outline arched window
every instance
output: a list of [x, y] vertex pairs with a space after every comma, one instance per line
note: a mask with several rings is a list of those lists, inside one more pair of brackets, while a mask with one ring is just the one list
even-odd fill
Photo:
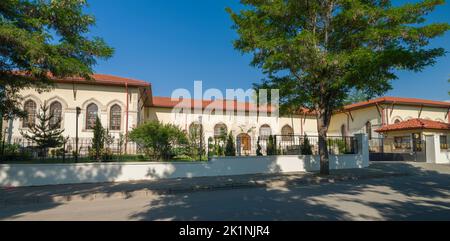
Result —
[[50, 105], [50, 113], [51, 117], [50, 121], [50, 125], [56, 128], [61, 128], [62, 114], [62, 106], [60, 102], [56, 101]]
[[399, 119], [395, 119], [394, 124], [400, 123], [402, 121]]
[[86, 111], [86, 129], [94, 129], [98, 115], [98, 107], [96, 104], [92, 103], [88, 105]]
[[292, 127], [288, 125], [286, 125], [282, 128], [281, 132], [282, 136], [282, 141], [292, 141], [293, 139], [294, 132]]
[[35, 122], [36, 114], [36, 104], [33, 100], [29, 100], [25, 102], [24, 107], [24, 111], [26, 112], [26, 116], [23, 120], [23, 123], [22, 127], [24, 128], [28, 128], [32, 126], [34, 126]]
[[261, 138], [262, 139], [268, 139], [271, 134], [272, 136], [272, 131], [270, 126], [268, 125], [262, 125], [259, 130], [259, 135]]
[[372, 125], [369, 120], [366, 124], [366, 133], [367, 135], [369, 140], [373, 139], [372, 138]]
[[189, 127], [189, 134], [195, 136], [200, 136], [202, 130], [202, 126], [201, 124], [197, 122], [193, 122]]
[[225, 137], [226, 136], [228, 132], [227, 130], [227, 126], [225, 124], [221, 123], [220, 124], [216, 124], [214, 128], [214, 137], [217, 138]]
[[110, 130], [120, 130], [121, 128], [121, 108], [120, 106], [116, 104], [117, 105], [113, 105], [110, 110]]

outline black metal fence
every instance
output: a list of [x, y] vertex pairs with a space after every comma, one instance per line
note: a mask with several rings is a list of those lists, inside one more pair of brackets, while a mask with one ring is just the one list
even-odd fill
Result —
[[380, 161], [407, 161], [426, 162], [425, 144], [425, 140], [413, 140], [411, 136], [405, 135], [407, 136], [392, 137], [376, 138], [372, 138], [369, 142], [369, 160], [373, 162]]
[[[260, 150], [260, 154], [265, 155], [272, 153], [272, 155], [319, 155], [319, 136], [285, 135], [276, 135], [271, 138], [267, 137], [263, 138], [243, 138], [238, 137], [236, 143], [237, 156], [253, 156], [258, 155], [258, 150]], [[358, 143], [356, 137], [329, 136], [327, 139], [327, 145], [329, 155], [354, 154], [358, 153]]]
[[402, 137], [398, 137], [380, 138], [372, 138], [369, 142], [369, 153], [405, 153], [420, 152], [423, 150], [424, 142], [422, 142], [414, 147], [413, 140], [407, 136]]
[[[92, 153], [92, 138], [78, 138], [78, 153], [76, 150], [76, 138], [69, 138], [60, 148], [52, 148], [45, 150], [38, 148], [34, 142], [25, 138], [13, 138], [12, 143], [5, 148], [4, 142], [1, 149], [1, 154], [6, 156], [10, 152], [14, 152], [16, 157], [22, 159], [36, 159], [45, 157], [45, 159], [69, 160], [74, 159], [78, 154], [78, 159], [87, 159], [91, 157]], [[134, 142], [125, 143], [117, 138], [112, 141], [104, 144], [104, 149], [111, 158], [117, 158], [117, 156], [126, 155], [137, 155], [143, 153], [142, 148]], [[6, 150], [6, 148], [15, 148], [15, 150]]]
[[[237, 136], [235, 145], [237, 156], [278, 155], [319, 155], [319, 138], [315, 136], [285, 135], [276, 135], [271, 137], [250, 138], [250, 136]], [[45, 158], [52, 160], [74, 160], [77, 152], [78, 154], [78, 159], [84, 159], [89, 160], [92, 156], [92, 138], [79, 138], [78, 143], [78, 152], [76, 150], [76, 142], [75, 138], [69, 138], [63, 147], [46, 150]], [[328, 136], [327, 141], [327, 146], [329, 155], [354, 154], [358, 153], [358, 143], [355, 137]], [[126, 145], [118, 139], [114, 139], [111, 143], [105, 143], [104, 149], [108, 151], [109, 155], [113, 158], [118, 158], [126, 153], [130, 159], [130, 155], [140, 155], [144, 154], [144, 148], [142, 148], [134, 142], [128, 142]], [[42, 158], [42, 150], [37, 148], [35, 143], [24, 138], [15, 138], [12, 143], [18, 148], [19, 158], [35, 159]], [[204, 148], [208, 148], [204, 152], [210, 154], [209, 146], [205, 144]], [[225, 143], [222, 143], [224, 149]]]

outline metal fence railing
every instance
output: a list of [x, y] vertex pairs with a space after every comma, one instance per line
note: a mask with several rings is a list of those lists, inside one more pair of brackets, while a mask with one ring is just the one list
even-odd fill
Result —
[[[69, 138], [60, 148], [51, 148], [47, 150], [39, 149], [34, 142], [25, 138], [13, 138], [11, 144], [19, 148], [15, 151], [20, 154], [19, 157], [22, 158], [26, 157], [32, 159], [41, 158], [43, 151], [46, 151], [45, 158], [48, 159], [68, 159], [66, 160], [75, 159], [76, 154], [78, 153], [78, 159], [89, 158], [92, 153], [89, 153], [92, 147], [92, 138], [78, 138], [78, 152], [76, 150], [76, 138]], [[137, 155], [143, 153], [142, 148], [134, 142], [125, 143], [115, 138], [112, 142], [104, 144], [104, 148], [112, 158], [122, 155]]]
[[[319, 138], [315, 136], [285, 135], [275, 135], [271, 137], [250, 138], [250, 136], [240, 136], [236, 137], [235, 147], [237, 156], [275, 155], [319, 155]], [[338, 136], [329, 136], [327, 139], [327, 146], [329, 155], [354, 154], [358, 153], [358, 143], [356, 138], [351, 136], [344, 137]], [[128, 142], [126, 146], [117, 139], [111, 142], [113, 143], [105, 144], [104, 148], [114, 159], [124, 155], [144, 155], [145, 150], [137, 144], [133, 142]], [[50, 149], [46, 154], [46, 159], [68, 160], [75, 159], [76, 151], [76, 142], [75, 138], [69, 138], [62, 147]], [[11, 143], [16, 145], [22, 157], [25, 156], [31, 159], [41, 158], [41, 154], [43, 150], [38, 149], [36, 144], [31, 141], [24, 138], [14, 138]], [[79, 138], [78, 143], [78, 159], [88, 159], [92, 157], [92, 138]], [[208, 143], [204, 142], [202, 153], [210, 155], [211, 151]], [[199, 151], [196, 148], [191, 146], [190, 150]], [[176, 150], [184, 147], [174, 146]], [[198, 154], [194, 154], [190, 153], [197, 159]], [[222, 141], [222, 148], [225, 148], [225, 143]]]
[[[315, 155], [319, 154], [319, 136], [282, 135], [276, 135], [272, 137], [272, 145], [269, 143], [271, 142], [268, 137], [262, 138], [247, 138], [247, 140], [238, 137], [236, 143], [237, 156], [246, 156], [258, 155], [257, 150], [260, 149], [262, 155], [267, 155], [268, 151], [274, 153], [274, 155], [306, 155], [310, 154]], [[358, 145], [356, 137], [347, 137], [329, 136], [327, 139], [327, 143], [328, 153], [332, 155], [351, 154], [356, 154], [358, 151]], [[271, 146], [276, 150], [271, 150]], [[258, 149], [258, 142], [260, 147]]]
[[410, 153], [420, 151], [423, 149], [423, 143], [418, 143], [414, 149], [414, 144], [412, 139], [407, 136], [403, 137], [375, 138], [369, 139], [369, 152], [372, 153]]

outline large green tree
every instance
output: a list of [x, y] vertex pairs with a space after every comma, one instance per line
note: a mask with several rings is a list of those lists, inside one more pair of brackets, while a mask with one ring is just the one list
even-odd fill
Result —
[[238, 12], [228, 9], [239, 37], [234, 44], [235, 48], [245, 53], [253, 53], [252, 65], [261, 68], [268, 77], [258, 88], [280, 88], [280, 105], [290, 107], [294, 106], [308, 108], [317, 112], [317, 127], [319, 138], [319, 149], [321, 174], [329, 174], [329, 165], [326, 138], [332, 112], [342, 107], [350, 92], [354, 90], [362, 91], [367, 96], [381, 95], [391, 88], [391, 80], [396, 78], [395, 69], [418, 71], [431, 64], [435, 63], [435, 59], [445, 53], [443, 48], [428, 48], [429, 40], [443, 34], [450, 26], [446, 23], [425, 24], [424, 16], [432, 12], [436, 6], [443, 4], [444, 0], [428, 0], [395, 6], [388, 0], [240, 0], [246, 7]]
[[77, 76], [89, 79], [98, 58], [110, 58], [114, 51], [101, 38], [88, 36], [90, 27], [95, 23], [95, 18], [82, 12], [88, 4], [85, 0], [0, 0], [0, 115], [5, 119], [20, 113], [20, 108], [17, 108], [20, 98], [16, 93], [21, 89], [29, 87], [44, 90], [52, 86], [52, 76], [59, 78]]

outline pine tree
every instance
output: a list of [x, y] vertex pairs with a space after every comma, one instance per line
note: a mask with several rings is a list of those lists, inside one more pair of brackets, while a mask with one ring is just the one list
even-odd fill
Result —
[[268, 139], [267, 146], [267, 151], [266, 149], [267, 155], [271, 156], [269, 155], [276, 155], [276, 149], [274, 141], [274, 138], [271, 134]]
[[25, 132], [21, 131], [22, 136], [27, 139], [35, 143], [42, 151], [41, 156], [46, 157], [49, 148], [55, 148], [59, 147], [63, 145], [64, 141], [62, 134], [65, 130], [59, 128], [61, 120], [59, 118], [56, 124], [52, 124], [51, 121], [54, 117], [53, 113], [49, 113], [49, 107], [46, 101], [41, 105], [40, 110], [36, 117], [38, 122], [34, 125], [29, 126], [29, 130]]
[[305, 134], [303, 138], [303, 143], [301, 145], [301, 154], [304, 155], [310, 155], [314, 154], [312, 152], [312, 147], [311, 147], [309, 139], [307, 135]]
[[231, 132], [230, 132], [227, 139], [225, 150], [225, 156], [236, 156], [236, 149], [233, 136]]
[[96, 122], [94, 128], [94, 132], [93, 134], [94, 136], [92, 140], [92, 149], [94, 152], [95, 158], [96, 160], [100, 160], [101, 155], [104, 148], [105, 138], [105, 129], [104, 129], [98, 116], [97, 115]]

